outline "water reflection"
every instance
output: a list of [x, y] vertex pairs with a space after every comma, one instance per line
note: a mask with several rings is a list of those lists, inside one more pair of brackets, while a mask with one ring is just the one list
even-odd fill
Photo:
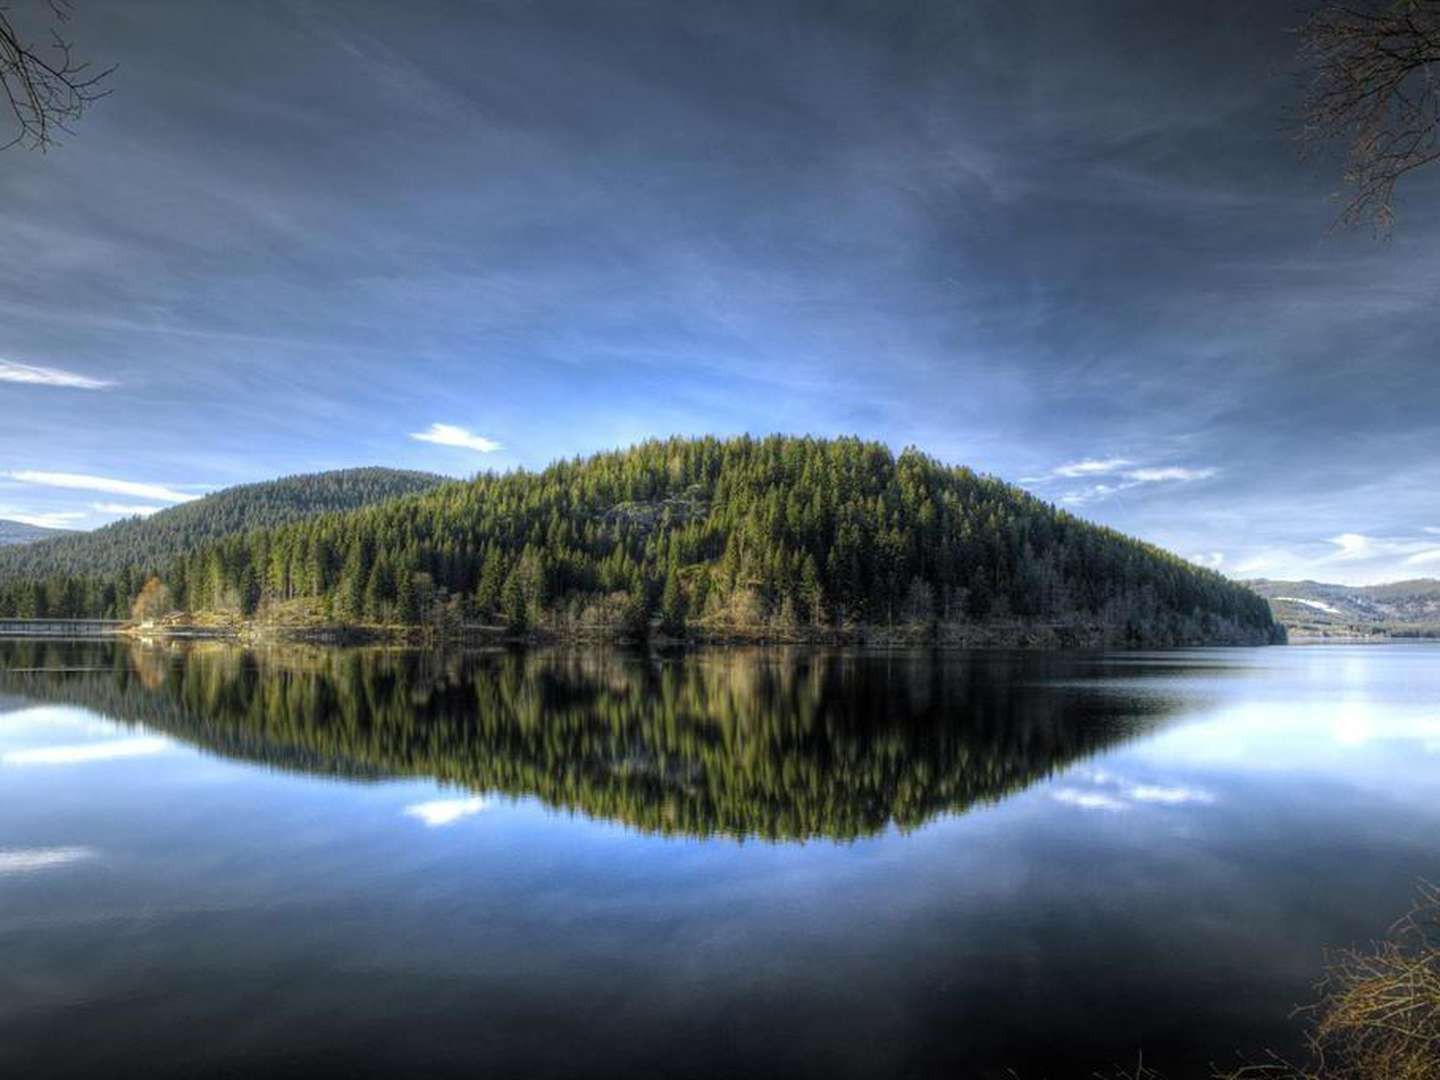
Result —
[[68, 865], [93, 858], [96, 854], [92, 849], [78, 846], [67, 847], [16, 849], [0, 849], [0, 876], [27, 874]]
[[[1105, 1075], [1140, 1054], [1172, 1080], [1206, 1080], [1214, 1063], [1300, 1049], [1291, 1007], [1310, 998], [1326, 949], [1381, 936], [1423, 878], [1440, 879], [1440, 756], [1435, 756], [1440, 647], [1202, 650], [1100, 656], [713, 652], [653, 658], [607, 652], [436, 656], [397, 652], [166, 650], [8, 642], [0, 651], [0, 1068], [3, 1076], [603, 1076], [975, 1077], [979, 1080]], [[75, 758], [77, 750], [153, 739], [165, 752], [16, 765], [9, 755]], [[857, 838], [847, 843], [731, 843], [734, 837]]]
[[[846, 839], [918, 827], [938, 815], [1005, 798], [1077, 760], [1162, 724], [1175, 708], [1163, 693], [1097, 694], [1085, 677], [1088, 660], [1029, 654], [993, 654], [966, 664], [938, 663], [923, 655], [886, 657], [776, 650], [730, 651], [667, 658], [594, 651], [442, 654], [378, 650], [249, 650], [201, 645], [168, 649], [22, 641], [0, 649], [0, 693], [81, 706], [147, 732], [97, 745], [38, 747], [10, 752], [16, 763], [57, 764], [164, 750], [158, 731], [213, 753], [288, 770], [361, 780], [395, 777], [429, 777], [476, 794], [418, 804], [407, 812], [433, 826], [482, 811], [484, 793], [535, 797], [554, 807], [664, 835], [755, 837], [773, 840]], [[1078, 806], [1122, 809], [1135, 803], [1197, 801], [1204, 793], [1131, 786], [1088, 792], [1059, 789]], [[1144, 662], [1128, 673], [1139, 683], [1176, 674], [1174, 667]]]

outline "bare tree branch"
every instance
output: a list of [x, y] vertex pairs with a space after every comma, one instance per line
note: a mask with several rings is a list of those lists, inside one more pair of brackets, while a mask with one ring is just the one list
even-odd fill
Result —
[[1359, 0], [1324, 5], [1299, 28], [1300, 54], [1311, 77], [1301, 105], [1298, 138], [1308, 153], [1339, 145], [1344, 151], [1343, 181], [1350, 192], [1338, 220], [1343, 226], [1369, 222], [1379, 233], [1389, 233], [1395, 217], [1395, 191], [1398, 181], [1409, 172], [1440, 158], [1440, 0]]
[[109, 93], [102, 84], [115, 68], [93, 71], [73, 56], [71, 43], [60, 31], [71, 15], [68, 0], [49, 0], [48, 9], [53, 21], [47, 44], [43, 46], [27, 39], [11, 19], [9, 5], [0, 5], [0, 86], [5, 91], [0, 113], [7, 112], [11, 136], [0, 143], [0, 150], [20, 145], [43, 151], [56, 144], [58, 133], [70, 133], [69, 125], [79, 118], [90, 104]]

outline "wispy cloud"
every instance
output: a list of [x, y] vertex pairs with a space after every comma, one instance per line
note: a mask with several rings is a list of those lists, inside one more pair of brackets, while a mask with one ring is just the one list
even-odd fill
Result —
[[91, 503], [92, 509], [98, 512], [108, 514], [117, 514], [127, 516], [148, 516], [166, 508], [161, 506], [145, 504], [134, 504], [107, 502]]
[[0, 759], [1, 764], [16, 766], [48, 766], [81, 764], [151, 755], [165, 752], [172, 746], [168, 740], [157, 737], [137, 737], [82, 744], [40, 747], [6, 752]]
[[0, 876], [28, 874], [36, 871], [58, 867], [94, 858], [97, 854], [92, 848], [77, 846], [70, 847], [30, 848], [0, 850]]
[[408, 816], [418, 818], [431, 827], [439, 827], [452, 824], [465, 817], [480, 813], [488, 807], [488, 801], [479, 797], [462, 799], [436, 800], [406, 806], [404, 813]]
[[1103, 477], [1107, 478], [1083, 488], [1069, 490], [1060, 495], [1059, 502], [1069, 505], [1081, 505], [1147, 485], [1188, 483], [1213, 478], [1219, 471], [1212, 467], [1166, 466], [1134, 466], [1134, 462], [1121, 458], [1089, 459], [1060, 466], [1041, 477], [1029, 479], [1033, 483], [1046, 483], [1058, 480]]
[[0, 360], [0, 382], [8, 382], [78, 389], [96, 390], [116, 385], [111, 382], [60, 369]]
[[476, 434], [461, 426], [441, 423], [434, 423], [424, 432], [411, 433], [410, 438], [419, 441], [447, 446], [465, 448], [481, 453], [491, 453], [502, 449], [502, 445], [498, 442]]
[[62, 529], [72, 527], [75, 523], [84, 519], [87, 515], [81, 512], [51, 512], [33, 513], [0, 508], [0, 517], [41, 528], [53, 528]]
[[1053, 476], [1057, 478], [1072, 478], [1113, 473], [1132, 463], [1127, 459], [1117, 458], [1107, 459], [1087, 459], [1062, 465], [1053, 470]]
[[1217, 551], [1213, 552], [1192, 554], [1189, 559], [1196, 564], [1214, 569], [1218, 569], [1225, 563], [1225, 557], [1222, 552]]
[[189, 501], [198, 497], [161, 484], [128, 481], [92, 475], [31, 470], [18, 470], [4, 474], [10, 479], [24, 483], [59, 488], [92, 491], [174, 503]]
[[1041, 483], [1061, 479], [1072, 479], [1114, 473], [1127, 466], [1133, 464], [1129, 459], [1119, 458], [1105, 458], [1101, 459], [1087, 458], [1078, 461], [1062, 464], [1039, 476], [1020, 478], [1023, 483]]
[[1173, 481], [1184, 482], [1207, 479], [1216, 475], [1217, 470], [1213, 468], [1193, 468], [1173, 467], [1146, 468], [1136, 469], [1122, 474], [1128, 479], [1137, 483], [1157, 483]]
[[1331, 556], [1331, 561], [1343, 562], [1387, 558], [1402, 558], [1405, 564], [1425, 564], [1440, 559], [1440, 546], [1435, 541], [1421, 538], [1385, 538], [1356, 533], [1343, 533], [1331, 538], [1329, 542], [1335, 545], [1337, 549]]
[[1234, 574], [1241, 577], [1302, 578], [1356, 585], [1369, 585], [1416, 576], [1440, 565], [1440, 542], [1429, 527], [1409, 536], [1379, 536], [1355, 532], [1345, 532], [1295, 548], [1271, 547], [1256, 552], [1235, 567]]

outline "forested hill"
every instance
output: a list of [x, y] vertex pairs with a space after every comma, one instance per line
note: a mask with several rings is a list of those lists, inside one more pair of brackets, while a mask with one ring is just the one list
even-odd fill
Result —
[[[908, 450], [897, 457], [881, 443], [778, 437], [668, 440], [556, 464], [539, 473], [488, 474], [417, 496], [232, 536], [170, 563], [148, 598], [186, 610], [293, 618], [300, 612], [352, 623], [499, 622], [517, 631], [701, 634], [705, 636], [827, 633], [845, 627], [904, 628], [945, 637], [948, 628], [1000, 626], [1072, 631], [1084, 626], [1092, 639], [1148, 644], [1270, 641], [1279, 634], [1266, 601], [1247, 589], [1155, 547], [1082, 521], [1014, 487]], [[117, 613], [127, 610], [136, 582], [111, 576], [12, 584], [0, 602], [19, 614], [43, 604]]]
[[436, 474], [372, 467], [290, 476], [271, 481], [232, 487], [142, 518], [129, 518], [90, 532], [46, 532], [46, 539], [0, 551], [0, 588], [7, 582], [65, 577], [114, 577], [125, 571], [163, 570], [179, 557], [229, 535], [283, 524], [315, 513], [350, 510], [395, 497], [431, 489], [449, 480]]
[[1246, 583], [1270, 602], [1278, 620], [1300, 637], [1415, 637], [1440, 638], [1440, 579], [1417, 579], [1373, 586], [1349, 586], [1308, 581], [1286, 581], [1261, 579]]
[[32, 543], [45, 538], [66, 535], [64, 530], [43, 527], [6, 519], [0, 519], [0, 546], [6, 546]]

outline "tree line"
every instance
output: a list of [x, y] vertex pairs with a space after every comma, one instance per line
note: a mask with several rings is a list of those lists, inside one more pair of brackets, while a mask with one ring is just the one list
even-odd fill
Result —
[[172, 610], [267, 618], [309, 617], [353, 624], [487, 623], [517, 632], [598, 630], [623, 635], [744, 632], [756, 628], [930, 627], [967, 622], [1092, 620], [1136, 641], [1268, 640], [1276, 631], [1267, 603], [1249, 590], [1147, 543], [1089, 524], [1011, 485], [908, 449], [899, 455], [872, 441], [771, 436], [656, 440], [618, 451], [557, 463], [542, 471], [492, 474], [340, 513], [319, 513], [278, 526], [237, 532], [167, 559], [139, 554], [114, 573], [59, 572], [43, 577], [0, 575], [0, 615], [127, 617], [148, 581], [147, 616]]

